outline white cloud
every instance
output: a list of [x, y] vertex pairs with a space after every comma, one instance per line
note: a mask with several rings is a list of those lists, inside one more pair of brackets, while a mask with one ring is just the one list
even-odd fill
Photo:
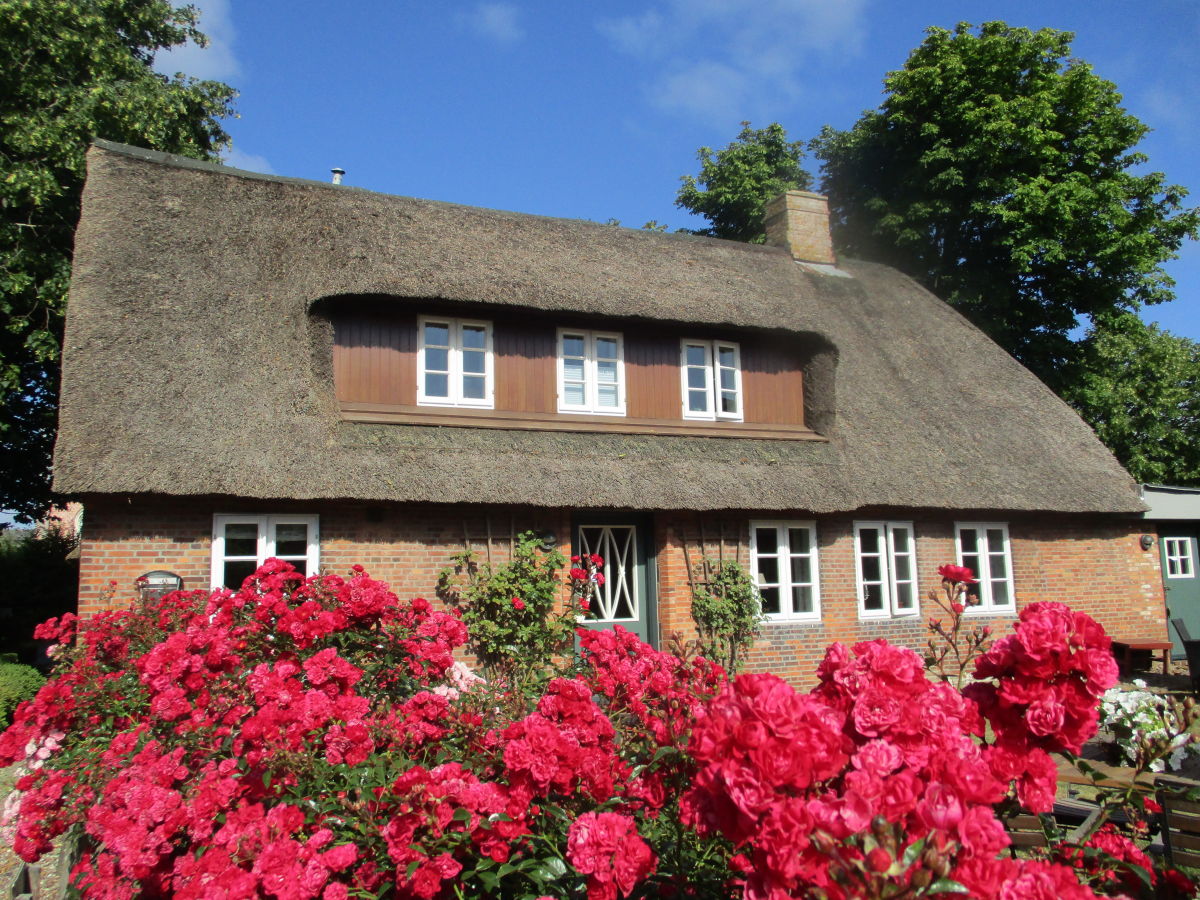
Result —
[[246, 153], [236, 148], [231, 148], [225, 152], [222, 160], [223, 164], [239, 169], [264, 174], [277, 174], [268, 159], [260, 155]]
[[481, 36], [502, 43], [513, 43], [524, 37], [524, 32], [518, 22], [518, 10], [513, 4], [501, 2], [484, 2], [478, 4], [471, 13], [460, 15], [459, 20]]
[[867, 0], [659, 0], [656, 6], [637, 15], [602, 21], [597, 26], [619, 49], [646, 62], [655, 71], [647, 94], [655, 105], [714, 120], [749, 117], [757, 107], [778, 99], [793, 99], [803, 92], [806, 69], [861, 52], [866, 25], [864, 13]]
[[227, 80], [240, 74], [241, 67], [233, 48], [236, 32], [232, 23], [229, 0], [198, 0], [194, 4], [199, 8], [199, 30], [208, 37], [208, 45], [202, 48], [190, 42], [184, 45], [159, 53], [155, 60], [155, 70], [171, 76], [178, 72], [200, 79]]

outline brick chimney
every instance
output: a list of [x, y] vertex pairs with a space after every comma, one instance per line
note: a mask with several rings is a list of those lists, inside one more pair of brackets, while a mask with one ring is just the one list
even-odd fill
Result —
[[805, 191], [788, 191], [769, 202], [766, 206], [764, 220], [767, 244], [787, 248], [797, 261], [833, 265], [837, 262], [833, 251], [829, 227], [829, 215], [827, 198], [822, 195]]

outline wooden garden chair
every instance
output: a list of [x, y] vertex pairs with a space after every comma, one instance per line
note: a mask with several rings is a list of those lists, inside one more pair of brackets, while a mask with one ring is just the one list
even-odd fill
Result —
[[1161, 775], [1155, 779], [1156, 800], [1162, 808], [1162, 838], [1167, 859], [1172, 867], [1200, 867], [1200, 782], [1175, 776]]

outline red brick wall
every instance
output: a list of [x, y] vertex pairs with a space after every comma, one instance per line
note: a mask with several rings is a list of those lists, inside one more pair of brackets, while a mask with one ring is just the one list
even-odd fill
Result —
[[[208, 498], [91, 500], [85, 509], [81, 564], [80, 609], [85, 614], [128, 599], [135, 578], [152, 569], [167, 569], [182, 575], [185, 589], [209, 587], [212, 515], [226, 512], [319, 513], [322, 569], [341, 573], [357, 562], [403, 597], [434, 596], [438, 573], [467, 540], [486, 559], [491, 531], [491, 559], [498, 564], [507, 558], [511, 532], [555, 530], [563, 552], [569, 552], [569, 511], [525, 508], [484, 509], [459, 506], [227, 501]], [[1072, 517], [972, 515], [970, 521], [1008, 522], [1018, 608], [1038, 600], [1059, 600], [1090, 612], [1116, 637], [1166, 638], [1166, 621], [1157, 549], [1142, 551], [1138, 542], [1145, 523]], [[765, 624], [750, 660], [750, 669], [773, 671], [798, 684], [810, 683], [827, 644], [836, 640], [849, 643], [880, 637], [921, 650], [927, 641], [926, 620], [936, 612], [923, 596], [920, 615], [903, 619], [859, 621], [857, 612], [852, 515], [817, 518], [822, 616], [820, 623], [772, 622]], [[716, 514], [661, 513], [656, 516], [653, 543], [657, 555], [660, 646], [676, 635], [686, 641], [694, 637], [687, 570], [705, 556], [737, 559], [748, 567], [748, 513], [727, 512]], [[869, 517], [912, 520], [916, 535], [916, 557], [923, 594], [938, 584], [937, 565], [955, 560], [953, 515], [893, 515]], [[999, 634], [1010, 628], [1015, 617], [982, 618]], [[812, 519], [806, 515], [770, 514], [770, 519]]]

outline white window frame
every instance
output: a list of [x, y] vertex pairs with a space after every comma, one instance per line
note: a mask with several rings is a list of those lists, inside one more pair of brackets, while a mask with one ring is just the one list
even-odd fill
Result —
[[[740, 359], [740, 345], [734, 342], [720, 340], [684, 339], [680, 343], [680, 369], [682, 404], [682, 415], [684, 419], [714, 421], [719, 420], [742, 421], [744, 405]], [[705, 355], [704, 369], [706, 374], [706, 409], [702, 411], [690, 410], [688, 373], [690, 369], [701, 367], [688, 365], [686, 349], [690, 346], [703, 348]], [[732, 350], [734, 355], [733, 367], [737, 408], [737, 413], [721, 412], [718, 400], [720, 393], [720, 374], [722, 367], [719, 361], [720, 349]]]
[[[854, 528], [855, 565], [859, 618], [864, 619], [905, 618], [918, 616], [920, 612], [919, 585], [917, 581], [917, 569], [915, 531], [912, 522], [898, 521], [855, 521]], [[874, 529], [880, 534], [884, 548], [880, 556], [881, 589], [884, 603], [880, 609], [867, 609], [866, 604], [866, 581], [864, 576], [863, 559], [866, 554], [863, 547], [861, 533], [867, 529]], [[907, 556], [909, 560], [909, 579], [897, 579], [896, 556]], [[908, 585], [913, 601], [912, 608], [902, 608], [897, 605], [901, 584]], [[896, 535], [899, 530], [907, 531], [907, 545], [903, 548], [897, 548]]]
[[[1163, 537], [1164, 557], [1167, 565], [1165, 574], [1168, 579], [1195, 579], [1196, 568], [1192, 550], [1192, 539], [1188, 537]], [[1182, 564], [1175, 573], [1170, 572], [1173, 562]], [[1183, 553], [1173, 552], [1173, 548], [1178, 548], [1182, 543]]]
[[[815, 521], [773, 520], [750, 521], [750, 562], [751, 576], [756, 588], [778, 586], [780, 594], [780, 613], [766, 613], [769, 621], [817, 622], [821, 621], [821, 602], [819, 556]], [[795, 612], [793, 596], [793, 588], [798, 585], [791, 580], [791, 557], [805, 555], [810, 559], [811, 582], [813, 609], [809, 612]], [[759, 577], [757, 538], [758, 529], [772, 529], [776, 531], [776, 553], [763, 555], [776, 558], [779, 584], [760, 584]], [[789, 529], [803, 529], [808, 531], [810, 552], [806, 554], [794, 554], [790, 552], [787, 533]], [[787, 609], [784, 603], [786, 597]]]
[[[975, 556], [979, 561], [978, 566], [971, 566], [979, 583], [968, 586], [969, 593], [978, 593], [980, 603], [966, 608], [968, 613], [994, 613], [999, 612], [1012, 613], [1016, 610], [1012, 551], [1008, 525], [1004, 523], [990, 522], [955, 522], [955, 549], [957, 565], [966, 566], [962, 549], [962, 532], [969, 529], [976, 530]], [[1001, 554], [994, 554], [986, 547], [986, 534], [987, 530], [1000, 530], [1003, 536], [1003, 550]], [[993, 579], [991, 573], [991, 555], [1002, 555], [1005, 561], [1006, 577], [1002, 579]], [[1007, 604], [999, 605], [994, 602], [992, 581], [1005, 581], [1009, 600]], [[980, 547], [979, 539], [982, 534], [985, 546]]]
[[[417, 351], [417, 405], [429, 406], [467, 407], [489, 409], [494, 408], [494, 360], [492, 323], [490, 321], [428, 315], [418, 317]], [[427, 324], [446, 325], [449, 333], [448, 364], [448, 392], [447, 397], [426, 395], [426, 349], [425, 328]], [[462, 339], [463, 327], [483, 328], [485, 335], [485, 369], [484, 373], [485, 389], [483, 398], [465, 398], [463, 394]]]
[[228, 561], [252, 561], [250, 556], [228, 556], [225, 552], [225, 526], [232, 524], [254, 524], [257, 528], [256, 556], [252, 559], [258, 567], [275, 554], [277, 526], [288, 524], [302, 524], [308, 527], [308, 539], [306, 548], [304, 573], [306, 577], [316, 575], [319, 570], [319, 516], [302, 514], [235, 514], [214, 514], [213, 521], [210, 578], [211, 590], [223, 587], [224, 564]]
[[[570, 328], [558, 328], [556, 341], [557, 405], [558, 412], [583, 414], [621, 416], [626, 415], [626, 381], [624, 363], [623, 335], [619, 333]], [[566, 336], [582, 337], [584, 342], [584, 403], [577, 405], [566, 402], [564, 352], [564, 340]], [[596, 342], [601, 339], [613, 340], [616, 345], [617, 407], [603, 407], [599, 406]]]

